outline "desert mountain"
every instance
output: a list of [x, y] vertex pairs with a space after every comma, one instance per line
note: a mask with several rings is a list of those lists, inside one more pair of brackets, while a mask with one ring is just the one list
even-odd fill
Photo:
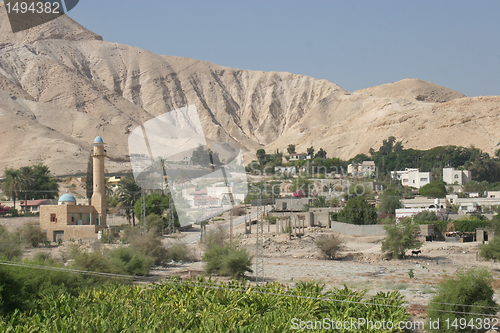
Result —
[[249, 161], [257, 149], [283, 150], [292, 142], [301, 151], [312, 145], [317, 149], [324, 148], [330, 156], [348, 158], [380, 146], [382, 140], [391, 135], [403, 140], [405, 147], [422, 148], [451, 144], [467, 146], [473, 144], [490, 152], [500, 138], [494, 126], [499, 121], [500, 97], [486, 97], [468, 98], [461, 94], [427, 81], [408, 79], [350, 93], [331, 82], [288, 73], [240, 70], [193, 59], [157, 55], [145, 50], [106, 41], [65, 16], [28, 31], [12, 34], [4, 7], [0, 2], [0, 154], [0, 170], [44, 161], [55, 174], [71, 174], [85, 171], [93, 139], [99, 134], [104, 138], [110, 159], [107, 163], [108, 172], [129, 171], [127, 139], [129, 132], [145, 121], [180, 107], [196, 104], [205, 133], [213, 140], [239, 142]]

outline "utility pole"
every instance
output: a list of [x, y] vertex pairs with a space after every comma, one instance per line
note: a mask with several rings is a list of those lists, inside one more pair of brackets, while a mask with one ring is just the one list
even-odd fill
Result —
[[263, 219], [262, 202], [262, 198], [260, 195], [257, 201], [257, 223], [256, 227], [257, 231], [256, 232], [256, 251], [255, 278], [257, 284], [260, 280], [264, 283], [264, 259], [263, 236], [263, 226], [264, 222]]

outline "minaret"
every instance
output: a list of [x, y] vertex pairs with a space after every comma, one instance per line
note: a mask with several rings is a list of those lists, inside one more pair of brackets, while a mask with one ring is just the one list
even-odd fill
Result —
[[[97, 136], [94, 142], [94, 150], [92, 155], [93, 161], [93, 194], [91, 200], [91, 205], [96, 209], [99, 216], [99, 225], [106, 226], [106, 204], [107, 204], [106, 200], [105, 177], [104, 162], [105, 156], [104, 143], [101, 137]], [[95, 218], [93, 224], [95, 223]]]

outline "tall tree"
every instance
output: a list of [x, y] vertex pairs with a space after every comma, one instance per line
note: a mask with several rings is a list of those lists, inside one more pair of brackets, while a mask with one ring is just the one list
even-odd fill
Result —
[[311, 159], [314, 155], [314, 152], [315, 150], [313, 146], [312, 146], [308, 148], [307, 149], [307, 155], [311, 157]]
[[4, 178], [5, 178], [2, 184], [2, 189], [3, 191], [8, 197], [13, 199], [14, 203], [14, 208], [15, 206], [16, 200], [18, 197], [20, 193], [20, 177], [19, 170], [17, 170], [10, 168], [12, 169], [6, 169], [4, 172]]
[[28, 196], [29, 193], [33, 191], [34, 181], [35, 180], [33, 170], [31, 167], [28, 167], [24, 166], [26, 167], [21, 167], [19, 170], [19, 175], [20, 183], [19, 183], [21, 191], [24, 193], [25, 202], [25, 206], [27, 204]]
[[52, 177], [49, 168], [41, 163], [40, 164], [32, 166], [34, 181], [32, 197], [35, 199], [54, 199], [58, 197], [59, 190], [59, 186], [56, 179]]
[[[129, 175], [122, 180], [118, 188], [117, 193], [121, 207], [125, 208], [126, 214], [129, 218], [131, 215], [133, 222], [133, 226], [135, 226], [135, 214], [133, 208], [136, 202], [140, 199], [141, 193], [141, 189], [135, 182], [133, 175]], [[130, 224], [130, 218], [129, 221]]]
[[322, 148], [320, 148], [320, 149], [317, 153], [315, 157], [320, 158], [326, 158], [327, 154], [327, 152]]
[[256, 156], [260, 164], [262, 165], [262, 163], [266, 155], [266, 153], [264, 149], [259, 149], [258, 151], [257, 149]]
[[296, 146], [292, 144], [289, 144], [287, 150], [287, 151], [289, 155], [297, 153], [296, 152]]
[[86, 196], [89, 200], [92, 198], [93, 192], [93, 159], [91, 155], [89, 155], [86, 177]]

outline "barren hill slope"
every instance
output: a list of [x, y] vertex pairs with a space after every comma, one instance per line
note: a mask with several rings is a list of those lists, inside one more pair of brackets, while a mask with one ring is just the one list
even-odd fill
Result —
[[248, 71], [230, 68], [202, 61], [178, 57], [157, 55], [134, 47], [102, 41], [100, 37], [64, 16], [25, 33], [11, 34], [4, 7], [0, 2], [0, 122], [1, 153], [0, 170], [44, 161], [57, 174], [68, 174], [85, 171], [91, 144], [98, 134], [104, 138], [111, 161], [107, 162], [108, 171], [127, 171], [128, 133], [143, 122], [171, 110], [192, 104], [196, 105], [206, 134], [212, 139], [239, 142], [249, 160], [258, 148], [285, 150], [289, 143], [297, 144], [300, 151], [310, 146], [327, 150], [329, 156], [348, 158], [378, 147], [390, 134], [405, 140], [405, 147], [424, 148], [445, 144], [474, 145], [491, 151], [495, 141], [500, 141], [492, 126], [498, 119], [499, 97], [466, 98], [461, 94], [429, 82], [411, 79], [349, 93], [332, 82], [288, 73]]

